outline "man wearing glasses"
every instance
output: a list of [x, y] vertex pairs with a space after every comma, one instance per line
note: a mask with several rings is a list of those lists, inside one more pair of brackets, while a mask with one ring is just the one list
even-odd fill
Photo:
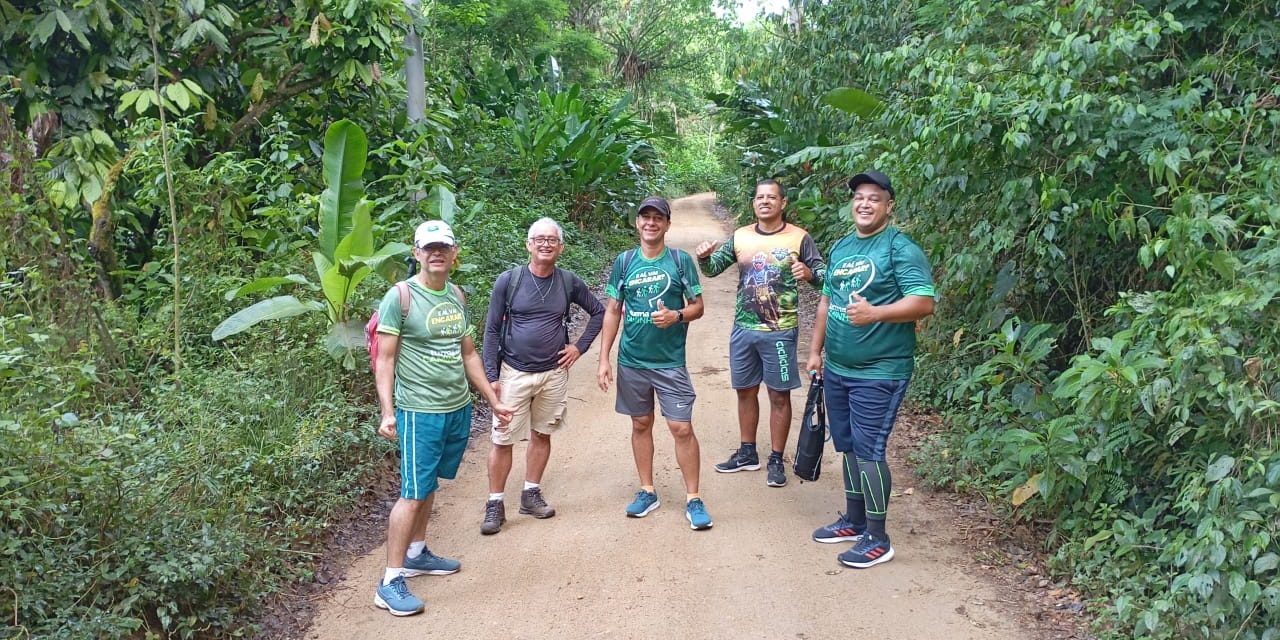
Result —
[[[525, 244], [530, 256], [528, 265], [516, 267], [500, 275], [495, 282], [486, 319], [483, 355], [486, 376], [494, 393], [515, 412], [508, 426], [494, 420], [488, 462], [489, 492], [480, 533], [487, 535], [497, 534], [505, 522], [504, 490], [512, 467], [512, 448], [516, 441], [528, 438], [524, 486], [521, 493], [519, 512], [540, 519], [553, 517], [556, 513], [543, 496], [541, 483], [551, 450], [551, 436], [561, 429], [567, 420], [568, 371], [599, 335], [605, 310], [578, 276], [555, 265], [564, 248], [563, 230], [553, 219], [543, 217], [530, 226]], [[591, 315], [586, 327], [576, 343], [568, 340], [570, 304], [575, 304]]]
[[783, 215], [787, 202], [781, 185], [772, 178], [758, 182], [753, 200], [756, 223], [741, 227], [721, 246], [705, 241], [696, 248], [699, 269], [710, 278], [736, 264], [739, 270], [734, 325], [730, 339], [731, 385], [737, 392], [740, 445], [726, 461], [714, 466], [721, 474], [760, 469], [756, 440], [759, 420], [759, 388], [762, 382], [767, 386], [770, 409], [770, 454], [767, 464], [766, 485], [779, 488], [788, 483], [782, 461], [792, 418], [791, 391], [801, 385], [797, 355], [799, 282], [804, 281], [821, 288], [827, 269], [808, 231], [786, 221]]
[[417, 275], [389, 289], [379, 307], [376, 387], [381, 413], [378, 434], [398, 442], [401, 462], [401, 493], [389, 516], [386, 571], [376, 590], [375, 605], [397, 616], [413, 615], [423, 610], [423, 602], [409, 591], [404, 577], [453, 574], [461, 568], [459, 561], [436, 555], [426, 548], [425, 536], [439, 479], [455, 479], [469, 438], [472, 410], [468, 380], [490, 404], [494, 414], [502, 423], [511, 420], [512, 410], [501, 404], [485, 379], [483, 364], [473, 345], [473, 330], [461, 290], [448, 279], [459, 250], [452, 230], [444, 221], [427, 221], [415, 229], [414, 256], [421, 268]]

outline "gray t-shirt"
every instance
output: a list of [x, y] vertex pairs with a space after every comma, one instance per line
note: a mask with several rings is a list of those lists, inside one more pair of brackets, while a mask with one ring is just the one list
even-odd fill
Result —
[[[507, 365], [524, 372], [534, 373], [548, 371], [557, 368], [561, 350], [567, 345], [563, 319], [567, 310], [564, 286], [570, 287], [570, 300], [591, 315], [586, 328], [575, 344], [585, 354], [601, 330], [605, 309], [579, 277], [567, 270], [561, 270], [562, 279], [553, 275], [540, 279], [522, 265], [522, 272], [512, 301], [502, 359]], [[508, 269], [495, 282], [486, 319], [482, 355], [488, 381], [496, 381], [499, 377], [500, 364], [498, 356], [499, 334], [502, 330], [508, 289], [513, 271]]]

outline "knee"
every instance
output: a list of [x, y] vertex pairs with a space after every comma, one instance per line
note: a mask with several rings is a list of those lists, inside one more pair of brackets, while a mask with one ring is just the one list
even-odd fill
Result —
[[789, 393], [785, 392], [769, 390], [769, 399], [771, 407], [776, 410], [790, 409], [791, 405], [791, 398]]
[[531, 444], [540, 445], [549, 445], [551, 441], [551, 435], [535, 431], [530, 431], [530, 440]]
[[679, 441], [683, 441], [692, 438], [694, 434], [692, 424], [688, 422], [669, 422], [669, 429], [674, 438]]
[[633, 433], [641, 435], [649, 433], [652, 429], [653, 425], [653, 417], [648, 417], [647, 419], [639, 418], [633, 418], [632, 425]]
[[400, 498], [397, 506], [406, 511], [412, 514], [417, 514], [423, 507], [425, 503], [425, 499], [418, 499]]
[[759, 385], [742, 389], [736, 389], [737, 398], [741, 401], [753, 401], [757, 398]]

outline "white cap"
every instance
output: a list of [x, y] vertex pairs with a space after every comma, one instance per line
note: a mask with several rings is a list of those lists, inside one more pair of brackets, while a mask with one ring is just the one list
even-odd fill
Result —
[[457, 242], [450, 226], [442, 220], [432, 220], [420, 224], [417, 228], [414, 237], [414, 243], [416, 247], [423, 248], [431, 244], [440, 243], [457, 246]]

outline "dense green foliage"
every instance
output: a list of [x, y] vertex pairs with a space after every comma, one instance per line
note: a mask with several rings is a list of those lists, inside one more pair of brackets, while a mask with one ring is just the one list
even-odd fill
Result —
[[[403, 265], [399, 261], [415, 226], [429, 217], [451, 220], [463, 246], [455, 279], [467, 289], [473, 318], [481, 317], [496, 274], [527, 259], [522, 240], [529, 224], [542, 215], [565, 221], [568, 247], [561, 264], [591, 278], [618, 249], [628, 210], [660, 184], [663, 153], [674, 153], [671, 128], [647, 117], [658, 111], [696, 118], [696, 104], [654, 101], [618, 68], [602, 33], [629, 12], [653, 12], [709, 32], [727, 25], [704, 12], [708, 2], [666, 3], [533, 0], [218, 2], [66, 2], [0, 3], [0, 347], [0, 635], [26, 637], [218, 637], [252, 634], [263, 596], [310, 578], [326, 532], [344, 519], [393, 450], [374, 436], [371, 376], [363, 369], [358, 329]], [[427, 91], [422, 119], [407, 116], [406, 35], [421, 35]], [[644, 86], [682, 87], [681, 96], [694, 96], [710, 64], [697, 69], [648, 69]], [[666, 53], [680, 60], [709, 43], [660, 28]]]
[[[1117, 637], [1275, 639], [1280, 627], [1280, 376], [1274, 364], [1280, 352], [1280, 160], [1280, 25], [1273, 3], [1080, 1], [985, 2], [916, 0], [885, 13], [882, 2], [807, 3], [802, 26], [777, 25], [781, 34], [743, 61], [743, 84], [717, 101], [739, 148], [727, 152], [743, 169], [742, 185], [775, 172], [789, 181], [798, 217], [825, 244], [848, 231], [848, 196], [842, 178], [874, 165], [894, 177], [899, 195], [894, 214], [932, 257], [942, 296], [938, 314], [925, 331], [915, 397], [946, 412], [948, 427], [919, 458], [929, 477], [998, 497], [1014, 518], [1052, 521], [1053, 567], [1098, 598], [1101, 630]], [[881, 109], [858, 117], [830, 106], [820, 98], [837, 87], [861, 88], [882, 101]]]

